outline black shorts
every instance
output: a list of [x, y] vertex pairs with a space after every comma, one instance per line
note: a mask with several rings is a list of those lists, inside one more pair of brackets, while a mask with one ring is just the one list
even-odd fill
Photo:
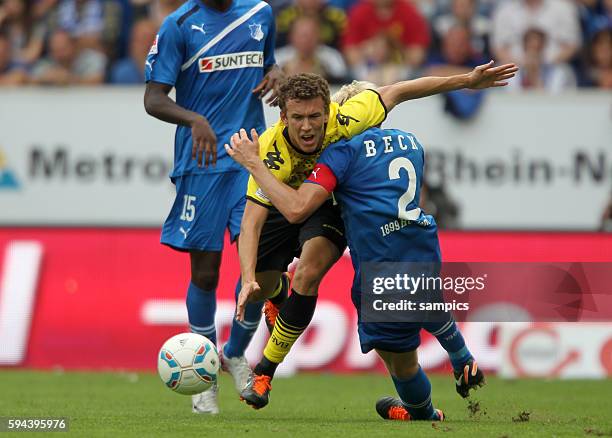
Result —
[[346, 247], [346, 242], [344, 224], [340, 215], [340, 209], [329, 200], [324, 204], [304, 222], [300, 224], [290, 224], [278, 210], [271, 208], [261, 233], [259, 241], [256, 272], [275, 271], [285, 271], [294, 258], [299, 256], [302, 247], [305, 242], [315, 237], [323, 236], [330, 240], [342, 254]]

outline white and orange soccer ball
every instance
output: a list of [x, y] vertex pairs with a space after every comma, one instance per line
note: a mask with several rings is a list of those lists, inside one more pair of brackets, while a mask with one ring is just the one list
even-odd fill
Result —
[[216, 347], [209, 339], [201, 335], [193, 333], [181, 333], [170, 338], [162, 346], [158, 355], [158, 374], [166, 386], [177, 393], [188, 395], [198, 394], [208, 389], [216, 382], [219, 369], [219, 359]]

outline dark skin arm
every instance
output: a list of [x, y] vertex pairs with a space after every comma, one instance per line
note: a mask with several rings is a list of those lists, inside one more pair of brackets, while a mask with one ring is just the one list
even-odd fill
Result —
[[197, 113], [185, 109], [174, 102], [168, 95], [172, 88], [170, 85], [149, 81], [146, 86], [144, 98], [144, 104], [146, 112], [152, 116], [166, 122], [179, 125], [190, 127], [193, 141], [192, 152], [192, 158], [197, 160], [198, 164], [201, 168], [203, 159], [206, 167], [211, 163], [216, 164], [217, 155], [216, 146], [217, 138], [205, 117]]
[[284, 77], [284, 73], [278, 65], [274, 65], [266, 70], [265, 75], [263, 79], [252, 92], [255, 94], [259, 94], [258, 98], [262, 99], [269, 93], [270, 93], [269, 97], [265, 101], [265, 103], [271, 106], [277, 106], [277, 100], [278, 96], [277, 89]]
[[[168, 123], [190, 127], [193, 141], [192, 152], [192, 159], [197, 159], [198, 166], [201, 168], [203, 160], [206, 168], [210, 164], [215, 165], [217, 158], [217, 138], [206, 118], [199, 114], [188, 110], [180, 106], [169, 97], [172, 86], [154, 81], [149, 81], [146, 86], [144, 98], [145, 111], [152, 116]], [[267, 71], [263, 79], [252, 92], [262, 99], [267, 95], [269, 95], [265, 102], [274, 107], [278, 101], [277, 88], [284, 76], [282, 71], [277, 65], [273, 65]]]

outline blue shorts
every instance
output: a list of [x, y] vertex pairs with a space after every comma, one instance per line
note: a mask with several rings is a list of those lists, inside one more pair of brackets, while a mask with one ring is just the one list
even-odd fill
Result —
[[229, 230], [232, 242], [239, 235], [241, 222], [246, 201], [245, 197], [249, 174], [243, 170], [222, 173], [185, 175], [171, 179], [176, 187], [176, 198], [167, 219], [163, 225], [161, 237], [161, 243], [181, 251], [197, 250], [202, 251], [221, 251], [223, 247], [225, 229]]
[[353, 287], [351, 290], [351, 299], [357, 311], [358, 317], [358, 333], [362, 352], [365, 354], [374, 349], [378, 349], [396, 353], [402, 353], [416, 350], [420, 344], [420, 331], [424, 325], [420, 322], [365, 322], [361, 320], [361, 292]]
[[395, 322], [391, 323], [369, 322], [364, 322], [358, 321], [358, 331], [361, 349], [364, 354], [374, 349], [378, 349], [396, 353], [402, 353], [416, 350], [420, 344], [420, 331], [423, 326], [419, 323], [409, 322], [401, 323]]

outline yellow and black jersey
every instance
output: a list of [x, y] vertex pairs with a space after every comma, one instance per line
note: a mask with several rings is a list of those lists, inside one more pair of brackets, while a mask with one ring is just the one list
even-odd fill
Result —
[[[328, 123], [325, 128], [325, 135], [322, 147], [318, 150], [309, 154], [302, 152], [290, 143], [287, 126], [280, 120], [266, 131], [259, 137], [260, 149], [260, 157], [275, 177], [282, 182], [297, 189], [310, 174], [322, 151], [330, 144], [344, 138], [350, 138], [361, 133], [371, 127], [379, 125], [386, 117], [386, 109], [379, 94], [373, 90], [366, 90], [346, 101], [342, 106], [331, 101]], [[251, 175], [248, 183], [247, 198], [257, 203], [269, 207], [273, 205]]]

